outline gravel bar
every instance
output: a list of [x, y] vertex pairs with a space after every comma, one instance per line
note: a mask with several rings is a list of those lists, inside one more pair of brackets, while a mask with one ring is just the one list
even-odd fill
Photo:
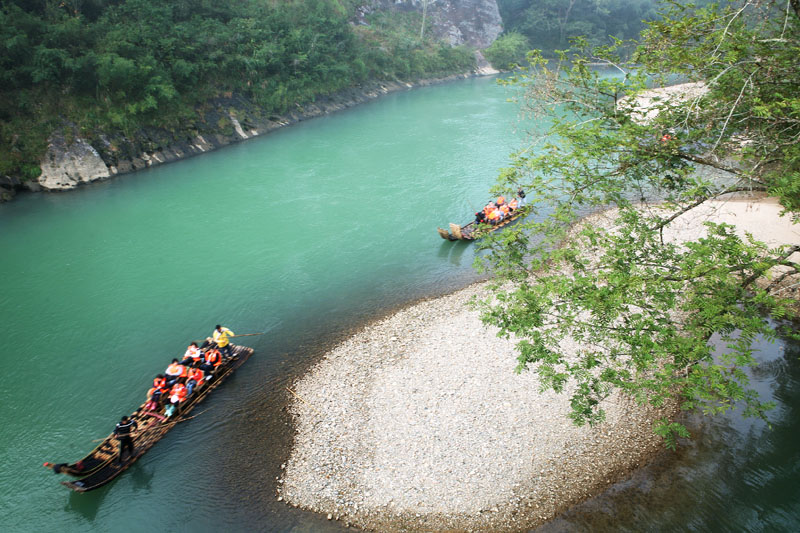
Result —
[[537, 525], [621, 478], [645, 462], [664, 445], [652, 431], [652, 422], [670, 412], [645, 409], [618, 395], [607, 400], [607, 421], [596, 427], [575, 427], [567, 417], [570, 395], [541, 392], [534, 372], [514, 373], [516, 362], [513, 341], [496, 337], [496, 329], [482, 325], [478, 313], [467, 306], [472, 297], [488, 295], [485, 282], [444, 297], [416, 304], [362, 330], [330, 352], [292, 387], [295, 394], [291, 407], [296, 427], [294, 446], [279, 484], [279, 496], [290, 504], [313, 510], [361, 528], [387, 530], [479, 530], [514, 531]]
[[[518, 531], [533, 528], [627, 476], [664, 447], [652, 430], [654, 420], [677, 413], [675, 404], [656, 411], [617, 393], [605, 400], [606, 421], [595, 427], [575, 427], [567, 417], [570, 393], [542, 392], [534, 372], [515, 373], [516, 359], [513, 340], [500, 339], [495, 328], [484, 326], [468, 301], [489, 295], [486, 283], [480, 283], [446, 296], [415, 304], [368, 326], [333, 349], [293, 385], [290, 406], [296, 430], [293, 448], [278, 482], [278, 497], [289, 504], [318, 512], [349, 525], [383, 531]], [[800, 233], [772, 199], [748, 199], [713, 204], [708, 210], [676, 221], [668, 240], [698, 236], [704, 220], [728, 221], [772, 243], [800, 243]], [[574, 342], [560, 346], [568, 354], [578, 351]]]

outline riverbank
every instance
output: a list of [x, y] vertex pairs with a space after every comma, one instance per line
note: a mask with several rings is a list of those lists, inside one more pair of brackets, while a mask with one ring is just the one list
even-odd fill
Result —
[[[678, 413], [675, 405], [659, 410], [637, 406], [631, 400], [617, 394], [606, 401], [607, 421], [596, 427], [576, 427], [565, 417], [569, 409], [569, 394], [540, 393], [534, 373], [513, 374], [515, 359], [513, 341], [497, 338], [495, 329], [483, 326], [476, 312], [466, 306], [471, 298], [487, 295], [486, 284], [477, 284], [445, 297], [416, 304], [370, 326], [336, 347], [294, 385], [295, 396], [291, 404], [296, 430], [294, 446], [279, 484], [279, 497], [294, 505], [317, 511], [350, 524], [372, 529], [471, 530], [520, 531], [544, 523], [575, 503], [591, 497], [649, 461], [664, 445], [652, 432], [653, 420]], [[781, 207], [772, 199], [751, 197], [713, 203], [675, 221], [665, 238], [679, 240], [699, 233], [705, 220], [730, 223], [770, 244], [799, 244], [800, 232], [787, 218], [778, 216]], [[576, 353], [577, 343], [563, 345], [565, 352]]]
[[0, 176], [0, 202], [12, 200], [17, 193], [23, 191], [33, 192], [70, 190], [85, 184], [184, 159], [262, 135], [305, 120], [327, 115], [365, 103], [394, 92], [497, 73], [481, 57], [476, 57], [477, 67], [475, 71], [436, 78], [413, 81], [372, 81], [326, 96], [319, 97], [313, 102], [301, 105], [282, 115], [266, 115], [256, 103], [236, 93], [226, 93], [206, 103], [202, 112], [205, 131], [172, 131], [157, 129], [137, 131], [135, 137], [127, 137], [121, 134], [99, 134], [93, 139], [82, 138], [78, 131], [56, 130], [49, 139], [47, 151], [42, 161], [42, 174], [37, 179], [24, 182], [11, 177]]

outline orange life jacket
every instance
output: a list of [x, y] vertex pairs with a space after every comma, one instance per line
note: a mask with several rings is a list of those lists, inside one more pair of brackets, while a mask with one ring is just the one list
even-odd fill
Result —
[[189, 370], [188, 379], [192, 379], [194, 380], [199, 384], [203, 381], [204, 375], [204, 371], [198, 368], [193, 368]]
[[166, 369], [165, 373], [170, 376], [175, 377], [186, 377], [186, 367], [177, 363], [173, 363]]
[[164, 389], [166, 386], [166, 378], [157, 378], [159, 377], [153, 379], [153, 387], [157, 389]]
[[500, 211], [497, 209], [493, 209], [488, 213], [487, 218], [490, 220], [496, 220], [498, 219], [500, 215]]
[[497, 199], [497, 205], [500, 206], [504, 204], [505, 203], [505, 199], [503, 196], [499, 196]]
[[500, 207], [501, 211], [507, 216], [510, 211], [509, 207], [508, 205], [504, 205]]
[[171, 399], [177, 397], [177, 402], [184, 402], [188, 394], [188, 390], [186, 386], [180, 383], [176, 383], [173, 387], [170, 395]]
[[205, 355], [205, 362], [214, 365], [215, 367], [221, 364], [221, 355], [219, 351], [215, 349], [211, 350], [208, 350]]
[[512, 209], [517, 209], [518, 206], [518, 202], [516, 198], [513, 198], [508, 204], [508, 206]]

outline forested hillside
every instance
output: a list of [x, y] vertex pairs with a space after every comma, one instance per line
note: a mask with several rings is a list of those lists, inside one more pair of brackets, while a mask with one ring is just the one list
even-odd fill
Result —
[[351, 23], [364, 0], [85, 0], [2, 0], [0, 11], [0, 174], [30, 179], [40, 175], [39, 162], [51, 132], [57, 128], [89, 137], [103, 131], [116, 131], [128, 135], [148, 126], [178, 130], [197, 118], [197, 106], [215, 96], [234, 93], [258, 104], [266, 114], [279, 114], [291, 107], [370, 79], [413, 79], [469, 70], [475, 61], [469, 48], [449, 46], [434, 39], [429, 32], [421, 33], [422, 15], [416, 12], [376, 12], [361, 16], [362, 24]]
[[636, 38], [644, 27], [643, 20], [652, 20], [656, 17], [657, 0], [498, 0], [498, 4], [507, 32], [516, 32], [526, 37], [531, 47], [548, 52], [558, 49], [566, 49], [569, 45], [569, 39], [578, 36], [585, 36], [591, 45], [606, 45], [611, 43], [610, 35], [619, 39]]

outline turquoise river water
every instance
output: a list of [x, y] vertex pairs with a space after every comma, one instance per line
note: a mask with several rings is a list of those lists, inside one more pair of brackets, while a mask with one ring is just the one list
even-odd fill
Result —
[[[444, 293], [474, 281], [472, 246], [442, 241], [434, 230], [452, 221], [465, 221], [482, 201], [509, 152], [520, 146], [524, 131], [507, 91], [486, 77], [392, 94], [346, 112], [310, 120], [269, 135], [194, 158], [60, 194], [29, 195], [0, 207], [0, 321], [4, 334], [0, 388], [0, 505], [3, 531], [339, 531], [343, 526], [275, 501], [275, 481], [291, 441], [285, 386], [331, 345], [356, 327], [414, 300]], [[266, 332], [241, 342], [255, 348], [256, 355], [198, 408], [202, 415], [175, 428], [122, 477], [104, 488], [86, 494], [70, 493], [41, 462], [75, 460], [93, 447], [91, 440], [106, 435], [120, 416], [140, 404], [151, 379], [191, 341], [205, 337], [220, 322], [240, 333]], [[664, 459], [666, 473], [687, 467], [694, 479], [708, 475], [692, 505], [729, 501], [726, 493], [714, 492], [720, 468], [732, 470], [729, 486], [752, 530], [775, 530], [757, 524], [797, 524], [799, 499], [796, 409], [800, 406], [797, 348], [782, 342], [763, 349], [781, 387], [775, 431], [729, 422], [743, 444], [728, 447], [709, 430], [702, 445], [722, 453], [696, 454], [699, 466], [684, 466], [676, 456]], [[638, 495], [559, 521], [557, 527], [596, 529], [585, 516], [600, 516], [603, 529], [658, 530], [665, 517], [649, 510], [646, 482], [624, 488]], [[675, 528], [693, 529], [685, 501], [675, 500]], [[772, 479], [784, 480], [768, 497], [758, 499]], [[735, 474], [755, 460], [762, 469], [751, 475]], [[767, 453], [765, 439], [786, 439]], [[729, 530], [722, 522], [697, 528]], [[713, 465], [730, 454], [730, 464]]]

